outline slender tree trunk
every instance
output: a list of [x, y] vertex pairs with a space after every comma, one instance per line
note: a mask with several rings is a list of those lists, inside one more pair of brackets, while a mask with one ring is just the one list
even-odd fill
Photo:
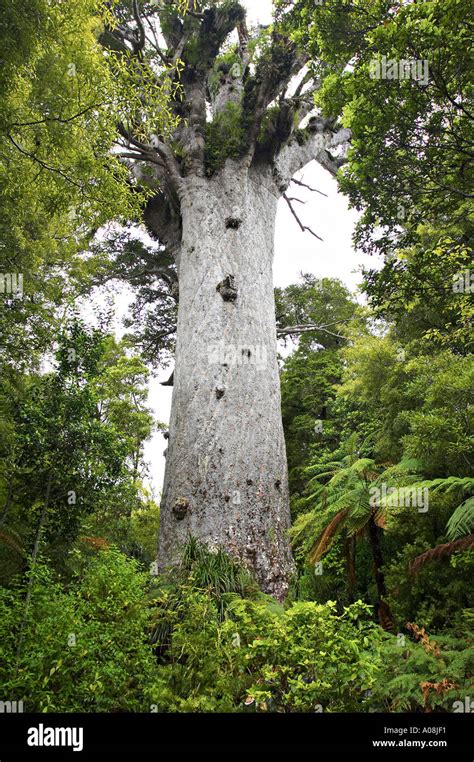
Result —
[[378, 596], [379, 602], [386, 596], [386, 589], [384, 575], [381, 568], [383, 565], [383, 558], [380, 544], [379, 529], [374, 520], [371, 516], [368, 525], [371, 549], [373, 558], [374, 568], [374, 573]]
[[374, 573], [378, 596], [377, 609], [379, 621], [383, 628], [387, 630], [391, 630], [393, 626], [393, 616], [386, 601], [386, 591], [385, 578], [382, 569], [383, 563], [383, 559], [380, 541], [380, 529], [375, 522], [374, 517], [371, 516], [368, 526], [369, 535], [374, 565]]
[[48, 474], [44, 502], [38, 523], [33, 546], [31, 561], [29, 567], [30, 576], [28, 581], [23, 618], [19, 630], [16, 659], [19, 660], [21, 653], [25, 632], [30, 604], [33, 591], [34, 579], [34, 573], [40, 548], [41, 537], [46, 519], [49, 506], [52, 478], [52, 474], [50, 471]]
[[7, 494], [5, 504], [2, 510], [0, 517], [0, 526], [4, 525], [8, 516], [9, 511], [13, 502], [13, 482], [9, 482], [7, 490]]
[[346, 538], [345, 543], [346, 564], [347, 574], [347, 591], [349, 604], [354, 602], [354, 594], [356, 582], [356, 539], [355, 534]]
[[179, 264], [179, 310], [172, 410], [162, 506], [158, 561], [161, 568], [172, 564], [190, 534], [212, 547], [222, 547], [246, 564], [255, 574], [263, 589], [281, 599], [286, 593], [293, 563], [286, 533], [290, 523], [286, 456], [281, 415], [272, 271], [275, 216], [278, 194], [269, 170], [249, 170], [229, 160], [223, 170], [211, 179], [192, 177], [185, 180], [181, 201], [183, 228]]

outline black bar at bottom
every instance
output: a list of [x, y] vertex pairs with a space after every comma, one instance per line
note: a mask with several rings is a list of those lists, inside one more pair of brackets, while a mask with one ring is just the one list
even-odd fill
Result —
[[278, 747], [285, 746], [327, 751], [356, 749], [373, 757], [405, 755], [414, 752], [421, 760], [450, 755], [458, 762], [472, 761], [472, 714], [311, 714], [85, 714], [0, 714], [0, 762], [15, 762], [20, 759], [81, 760], [97, 759], [118, 752], [120, 756], [142, 752], [137, 762], [149, 754], [155, 759], [160, 752], [195, 747], [234, 748]]

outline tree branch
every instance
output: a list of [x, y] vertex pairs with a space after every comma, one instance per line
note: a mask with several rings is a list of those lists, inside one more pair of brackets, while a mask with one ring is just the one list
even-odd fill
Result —
[[292, 199], [287, 196], [286, 193], [283, 193], [283, 197], [287, 203], [302, 232], [308, 231], [310, 233], [319, 240], [323, 242], [323, 239], [313, 231], [310, 227], [303, 225], [294, 209], [292, 205], [292, 200], [300, 200], [298, 199]]
[[292, 178], [290, 182], [294, 183], [311, 191], [319, 194], [327, 198], [327, 194], [324, 193], [318, 190], [313, 188], [307, 184], [301, 181], [294, 178]]
[[313, 160], [317, 161], [334, 176], [346, 160], [344, 156], [335, 157], [330, 153], [330, 149], [335, 148], [349, 141], [352, 133], [345, 128], [334, 132], [331, 121], [320, 117], [314, 117], [305, 131], [301, 131], [290, 139], [277, 154], [274, 165], [275, 178], [281, 191], [286, 190], [296, 172], [308, 164]]
[[316, 324], [300, 324], [302, 325], [289, 326], [277, 329], [277, 338], [283, 338], [289, 336], [296, 336], [311, 332], [317, 331], [326, 333], [331, 336], [348, 341], [347, 337], [328, 330], [325, 326], [321, 326]]
[[77, 182], [70, 177], [62, 170], [56, 167], [49, 165], [34, 154], [31, 153], [22, 148], [8, 133], [6, 137], [21, 154], [27, 157], [44, 169], [50, 171], [59, 175], [68, 182], [81, 190], [81, 192], [85, 193], [83, 184]]
[[[145, 144], [133, 137], [123, 124], [118, 124], [117, 128], [120, 135], [141, 153], [145, 159], [161, 166], [166, 170], [168, 180], [170, 181], [173, 188], [178, 194], [181, 189], [182, 185], [182, 178], [179, 170], [179, 166], [170, 147], [156, 137], [153, 145]], [[157, 155], [161, 161], [156, 160]]]
[[287, 40], [274, 31], [273, 36], [273, 42], [270, 52], [270, 58], [264, 56], [259, 60], [255, 74], [247, 83], [243, 100], [244, 120], [247, 124], [248, 162], [252, 161], [260, 129], [268, 107], [287, 87], [292, 78], [304, 67], [309, 57], [306, 53], [300, 52], [293, 43], [288, 44]]
[[138, 33], [138, 38], [135, 44], [135, 48], [134, 52], [137, 53], [143, 50], [145, 43], [146, 37], [143, 22], [140, 16], [137, 0], [133, 0], [132, 6], [134, 19], [137, 25]]
[[93, 104], [83, 109], [79, 112], [70, 117], [66, 118], [56, 117], [45, 117], [45, 118], [28, 122], [17, 123], [13, 123], [6, 128], [10, 129], [14, 127], [22, 127], [35, 126], [41, 124], [46, 124], [52, 122], [57, 122], [62, 124], [66, 124], [82, 116], [91, 110], [95, 108], [99, 108], [106, 103], [102, 103], [98, 104]]

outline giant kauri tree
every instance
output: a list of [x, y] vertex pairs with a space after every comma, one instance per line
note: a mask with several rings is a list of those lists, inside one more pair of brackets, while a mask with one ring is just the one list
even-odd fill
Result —
[[[278, 201], [284, 196], [298, 220], [288, 189], [297, 172], [314, 159], [334, 175], [341, 164], [348, 131], [314, 111], [314, 95], [320, 81], [319, 68], [290, 33], [292, 3], [277, 3], [273, 23], [269, 27], [248, 28], [245, 7], [235, 0], [174, 2], [164, 0], [153, 3], [119, 3], [115, 10], [117, 21], [102, 36], [103, 44], [123, 57], [125, 65], [142, 72], [148, 88], [144, 111], [120, 126], [122, 157], [129, 163], [136, 181], [151, 190], [144, 217], [149, 232], [162, 246], [161, 262], [173, 262], [167, 277], [174, 279], [173, 291], [179, 301], [173, 393], [159, 542], [159, 567], [169, 566], [190, 534], [212, 547], [223, 547], [252, 569], [264, 590], [282, 599], [286, 592], [293, 565], [287, 534], [290, 522], [286, 453], [281, 417], [272, 267], [274, 251], [274, 227]], [[178, 126], [156, 135], [145, 113], [152, 79], [165, 77], [175, 85], [169, 106]]]

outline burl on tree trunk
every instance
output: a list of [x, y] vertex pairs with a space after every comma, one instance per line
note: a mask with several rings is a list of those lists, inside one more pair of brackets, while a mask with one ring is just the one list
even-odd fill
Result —
[[160, 47], [160, 34], [152, 42], [145, 34], [138, 4], [134, 2], [129, 28], [123, 19], [107, 36], [141, 67], [148, 67], [145, 48], [157, 67], [166, 65], [170, 81], [180, 86], [169, 107], [179, 122], [171, 135], [155, 135], [144, 141], [146, 126], [120, 125], [122, 158], [131, 165], [135, 180], [153, 188], [144, 217], [148, 228], [174, 260], [178, 277], [179, 303], [173, 397], [161, 518], [158, 561], [161, 568], [174, 564], [191, 534], [212, 548], [224, 548], [251, 568], [264, 591], [283, 599], [294, 567], [287, 536], [290, 519], [285, 447], [281, 418], [272, 271], [274, 226], [277, 203], [296, 173], [314, 158], [334, 175], [344, 159], [331, 151], [349, 139], [348, 130], [339, 130], [333, 121], [312, 113], [319, 80], [306, 66], [309, 56], [298, 48], [285, 28], [289, 15], [276, 20], [268, 40], [264, 30], [247, 31], [245, 9], [235, 0], [217, 3], [199, 12], [184, 1], [178, 4], [167, 1], [153, 13], [167, 48]]

